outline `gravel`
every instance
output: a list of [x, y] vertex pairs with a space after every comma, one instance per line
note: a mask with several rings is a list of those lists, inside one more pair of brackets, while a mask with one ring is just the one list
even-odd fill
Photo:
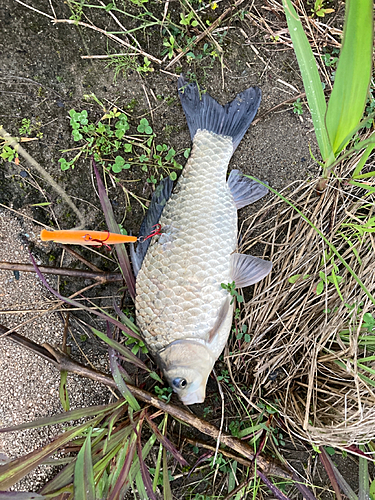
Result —
[[[50, 363], [4, 337], [0, 337], [0, 427], [7, 427], [62, 412], [59, 396], [59, 373]], [[51, 297], [35, 273], [0, 271], [0, 323], [8, 328], [17, 327], [17, 332], [41, 344], [45, 341], [54, 346], [61, 345], [64, 327], [62, 320], [58, 314], [40, 312], [50, 306]], [[26, 217], [32, 213], [25, 208], [16, 215], [7, 209], [0, 208], [0, 261], [30, 263], [28, 252], [22, 238], [37, 240], [40, 228]], [[0, 464], [30, 452], [50, 441], [52, 437], [61, 432], [61, 427], [53, 426], [39, 429], [0, 434]], [[110, 393], [106, 388], [92, 381], [76, 376], [68, 376], [68, 390], [72, 409], [109, 402]], [[55, 470], [52, 466], [41, 466], [14, 487], [13, 489], [35, 491], [42, 486]], [[103, 359], [97, 356], [93, 363], [103, 370]], [[57, 279], [49, 277], [47, 281], [56, 286]], [[105, 358], [104, 367], [108, 364]]]

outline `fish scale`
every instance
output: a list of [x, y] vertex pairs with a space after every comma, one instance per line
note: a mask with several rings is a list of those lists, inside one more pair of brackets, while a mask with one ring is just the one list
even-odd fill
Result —
[[137, 320], [148, 347], [155, 353], [164, 348], [172, 342], [181, 339], [193, 339], [208, 340], [209, 332], [213, 327], [219, 311], [229, 294], [220, 287], [222, 282], [226, 283], [230, 282], [230, 255], [236, 249], [237, 235], [237, 210], [226, 182], [227, 167], [233, 152], [232, 139], [206, 131], [198, 131], [195, 136], [191, 155], [178, 182], [176, 192], [172, 194], [164, 209], [160, 219], [163, 234], [154, 238], [148, 250], [137, 278], [137, 298], [136, 302]]

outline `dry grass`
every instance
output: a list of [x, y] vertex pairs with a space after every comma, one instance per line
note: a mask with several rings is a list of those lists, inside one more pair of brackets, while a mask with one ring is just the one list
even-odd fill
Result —
[[[291, 431], [303, 438], [319, 444], [341, 447], [365, 442], [375, 437], [375, 362], [361, 360], [373, 354], [366, 343], [375, 335], [363, 327], [363, 315], [374, 310], [373, 303], [353, 277], [336, 257], [332, 258], [329, 246], [316, 231], [287, 203], [275, 195], [261, 210], [245, 222], [249, 228], [244, 235], [242, 251], [255, 253], [253, 246], [263, 244], [264, 256], [271, 259], [274, 267], [270, 276], [256, 285], [253, 298], [245, 305], [242, 322], [247, 324], [251, 339], [249, 343], [235, 340], [231, 348], [230, 362], [235, 379], [249, 388], [252, 399], [261, 396], [278, 401], [279, 409]], [[349, 224], [358, 224], [362, 227], [373, 215], [374, 195], [371, 191], [349, 184], [352, 172], [360, 157], [358, 153], [336, 171], [336, 176], [331, 176], [323, 195], [318, 195], [316, 191], [317, 181], [296, 183], [283, 191], [283, 195], [295, 205], [323, 234], [350, 266], [371, 294], [375, 295], [375, 281], [374, 240], [371, 231], [361, 233]], [[316, 295], [321, 272], [330, 277], [336, 265], [336, 274], [343, 278], [339, 284], [340, 296], [334, 283], [328, 281], [321, 294]], [[290, 282], [289, 277], [301, 275], [294, 284]]]

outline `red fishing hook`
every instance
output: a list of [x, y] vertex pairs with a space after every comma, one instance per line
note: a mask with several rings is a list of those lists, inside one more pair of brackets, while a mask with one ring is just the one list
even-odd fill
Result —
[[162, 234], [161, 233], [161, 224], [157, 224], [151, 227], [155, 228], [148, 236], [144, 237], [143, 236], [139, 237], [138, 241], [141, 243], [154, 236]]
[[107, 231], [107, 237], [103, 240], [92, 238], [90, 234], [89, 233], [87, 234], [83, 237], [84, 241], [89, 241], [98, 242], [100, 248], [104, 246], [107, 250], [111, 251], [111, 247], [107, 244], [105, 242], [109, 239], [110, 235], [110, 233], [111, 232]]

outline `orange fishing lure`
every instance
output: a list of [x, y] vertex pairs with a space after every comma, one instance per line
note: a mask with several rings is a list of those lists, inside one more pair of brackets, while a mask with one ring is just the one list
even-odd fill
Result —
[[103, 245], [118, 244], [132, 242], [136, 242], [138, 238], [135, 236], [131, 236], [108, 232], [85, 230], [62, 230], [50, 231], [43, 229], [40, 234], [41, 240], [44, 241], [53, 241], [57, 243], [85, 245]]

